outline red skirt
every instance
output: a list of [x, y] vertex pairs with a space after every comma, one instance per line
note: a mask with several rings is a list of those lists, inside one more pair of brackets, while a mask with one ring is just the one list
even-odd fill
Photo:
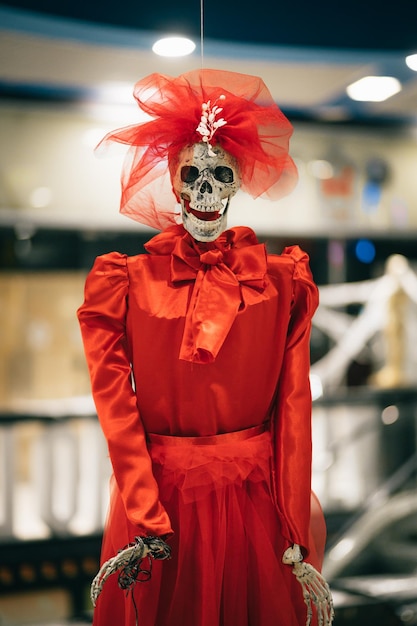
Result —
[[[293, 574], [291, 566], [281, 564], [282, 555], [288, 544], [282, 536], [270, 484], [272, 451], [269, 431], [262, 426], [247, 430], [210, 437], [174, 437], [150, 435], [149, 451], [153, 462], [153, 470], [160, 489], [160, 499], [169, 514], [175, 534], [169, 541], [172, 548], [172, 558], [167, 561], [153, 561], [151, 581], [135, 584], [134, 593], [139, 626], [302, 626], [306, 624], [306, 610], [300, 585]], [[132, 598], [118, 587], [116, 574], [106, 581], [94, 613], [94, 626], [135, 626], [135, 611]], [[109, 559], [126, 544], [134, 540], [137, 529], [127, 521], [119, 493], [116, 486], [113, 491], [109, 518], [103, 541], [102, 561]], [[309, 560], [319, 569], [324, 545], [324, 526], [318, 514], [318, 532]]]

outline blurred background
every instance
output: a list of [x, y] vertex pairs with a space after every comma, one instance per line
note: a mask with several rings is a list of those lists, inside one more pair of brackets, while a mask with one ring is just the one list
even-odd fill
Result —
[[[297, 243], [308, 252], [321, 299], [311, 338], [314, 450], [313, 486], [323, 505], [329, 532], [325, 571], [334, 592], [337, 625], [377, 623], [381, 626], [417, 624], [417, 96], [417, 4], [404, 0], [388, 6], [373, 0], [342, 5], [332, 2], [276, 4], [268, 0], [215, 3], [195, 1], [105, 4], [27, 0], [0, 3], [0, 625], [91, 623], [89, 585], [98, 568], [101, 535], [107, 506], [108, 456], [94, 410], [75, 311], [82, 302], [85, 277], [96, 256], [113, 250], [137, 255], [154, 232], [118, 214], [122, 153], [99, 159], [92, 150], [107, 131], [142, 120], [132, 98], [133, 83], [154, 71], [174, 76], [202, 66], [260, 75], [295, 128], [290, 151], [299, 168], [299, 184], [289, 198], [272, 204], [237, 195], [231, 203], [229, 223], [251, 225], [271, 252], [280, 253], [285, 246]], [[196, 47], [187, 55], [162, 56], [151, 49], [158, 39], [171, 36], [187, 38]]]

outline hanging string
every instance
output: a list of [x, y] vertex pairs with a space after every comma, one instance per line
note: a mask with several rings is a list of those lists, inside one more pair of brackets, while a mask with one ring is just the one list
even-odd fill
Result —
[[204, 0], [200, 0], [200, 43], [201, 65], [201, 69], [203, 69], [204, 63]]

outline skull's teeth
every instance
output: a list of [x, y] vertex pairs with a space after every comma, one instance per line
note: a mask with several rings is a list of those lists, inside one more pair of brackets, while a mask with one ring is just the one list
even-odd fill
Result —
[[222, 220], [222, 216], [221, 216], [215, 220], [209, 221], [201, 220], [191, 213], [188, 213], [188, 219], [197, 227], [204, 229], [209, 229], [211, 230], [217, 226]]
[[202, 204], [194, 205], [190, 203], [190, 208], [191, 208], [196, 211], [201, 212], [218, 212], [222, 210], [223, 208], [223, 204], [219, 203], [217, 203], [213, 205], [208, 206], [204, 204]]

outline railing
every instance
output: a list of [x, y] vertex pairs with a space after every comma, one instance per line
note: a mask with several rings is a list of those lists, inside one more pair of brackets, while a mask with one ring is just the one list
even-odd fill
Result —
[[[43, 539], [54, 537], [98, 535], [102, 531], [108, 504], [108, 483], [111, 469], [106, 444], [96, 416], [80, 414], [51, 417], [17, 414], [1, 414], [0, 419], [0, 540], [17, 539]], [[349, 514], [359, 510], [414, 453], [417, 447], [417, 389], [372, 392], [368, 389], [316, 401], [313, 406], [313, 485], [326, 513], [344, 512]]]
[[106, 444], [96, 417], [92, 416], [69, 416], [54, 418], [4, 414], [0, 416], [0, 539], [40, 539], [54, 536], [85, 535], [101, 532], [108, 503], [108, 481], [110, 470]]

